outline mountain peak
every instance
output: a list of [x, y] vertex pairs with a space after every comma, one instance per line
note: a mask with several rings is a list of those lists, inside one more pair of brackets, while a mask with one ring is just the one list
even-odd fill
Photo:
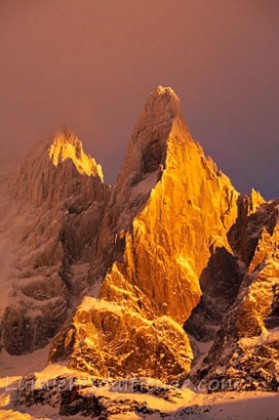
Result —
[[83, 175], [92, 176], [99, 176], [103, 182], [103, 174], [102, 170], [101, 165], [97, 164], [94, 158], [88, 155], [84, 152], [82, 142], [78, 138], [73, 131], [65, 127], [63, 127], [56, 130], [54, 134], [53, 139], [51, 145], [49, 149], [49, 157], [53, 164], [56, 167], [63, 162], [68, 159], [72, 160], [78, 172]]
[[145, 105], [144, 111], [142, 117], [145, 121], [145, 123], [155, 124], [166, 123], [178, 116], [182, 114], [181, 108], [180, 101], [178, 97], [172, 88], [168, 87], [157, 86], [150, 94]]
[[170, 87], [169, 87], [158, 85], [151, 93], [151, 95], [156, 96], [167, 96], [170, 98], [177, 98], [178, 100], [178, 96], [175, 93], [173, 89]]
[[146, 175], [157, 172], [157, 181], [160, 177], [165, 164], [169, 135], [175, 121], [182, 122], [187, 135], [189, 134], [183, 116], [179, 98], [175, 93], [172, 88], [168, 87], [157, 86], [149, 95], [139, 119], [133, 131], [128, 147], [123, 166], [119, 174], [116, 187], [118, 191], [124, 189], [130, 190], [130, 187], [136, 185], [141, 182]]
[[[81, 141], [67, 127], [57, 130], [51, 142], [42, 143], [30, 153], [17, 172], [12, 174], [10, 195], [16, 200], [3, 200], [0, 209], [0, 231], [4, 233], [4, 248], [10, 246], [11, 261], [1, 274], [12, 292], [5, 297], [4, 308], [0, 308], [0, 347], [12, 354], [23, 354], [45, 346], [56, 333], [50, 352], [50, 362], [68, 359], [68, 368], [105, 380], [148, 377], [171, 383], [189, 377], [194, 385], [202, 379], [210, 392], [212, 381], [233, 381], [230, 390], [277, 390], [277, 362], [278, 326], [279, 230], [279, 200], [267, 202], [255, 191], [240, 198], [230, 181], [204, 153], [201, 146], [193, 140], [184, 122], [178, 97], [171, 88], [158, 86], [149, 96], [140, 120], [132, 135], [124, 164], [115, 187], [109, 187], [97, 176], [98, 166], [92, 158], [84, 153]], [[24, 391], [31, 388], [27, 385], [18, 401], [34, 402], [34, 393], [29, 394]], [[68, 401], [76, 403], [80, 397], [75, 392]], [[5, 263], [10, 257], [4, 253], [0, 256]], [[62, 394], [61, 410], [66, 410]]]

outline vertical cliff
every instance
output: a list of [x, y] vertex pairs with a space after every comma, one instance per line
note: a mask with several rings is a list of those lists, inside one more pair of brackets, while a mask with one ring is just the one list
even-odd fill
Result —
[[[127, 154], [110, 202], [99, 242], [108, 255], [105, 259], [108, 265], [101, 281], [100, 292], [91, 297], [87, 296], [78, 308], [73, 321], [75, 329], [75, 344], [70, 362], [71, 366], [99, 375], [109, 374], [113, 376], [148, 374], [168, 380], [173, 376], [188, 373], [192, 360], [192, 350], [182, 326], [198, 303], [201, 295], [199, 279], [216, 249], [222, 247], [231, 252], [227, 239], [227, 233], [237, 218], [237, 194], [229, 180], [216, 166], [210, 158], [206, 158], [200, 145], [192, 139], [182, 115], [179, 99], [170, 88], [158, 87], [149, 97], [129, 144]], [[99, 278], [93, 268], [91, 274], [93, 283]]]
[[38, 145], [30, 152], [22, 164], [16, 168], [3, 186], [2, 192], [0, 228], [5, 248], [0, 247], [1, 255], [5, 250], [10, 260], [8, 269], [2, 274], [1, 283], [5, 282], [6, 296], [1, 299], [0, 316], [1, 345], [11, 354], [24, 354], [45, 346], [61, 327], [79, 301], [80, 292], [87, 286], [89, 263], [96, 242], [97, 230], [110, 194], [110, 188], [103, 183], [101, 169], [92, 158], [84, 153], [81, 142], [69, 129], [58, 129], [50, 141]]
[[158, 87], [150, 94], [129, 142], [127, 153], [115, 186], [109, 187], [103, 181], [102, 169], [95, 160], [84, 152], [81, 141], [68, 129], [59, 129], [50, 141], [37, 146], [5, 182], [1, 180], [0, 230], [3, 239], [0, 245], [0, 267], [3, 293], [0, 297], [0, 345], [12, 354], [24, 354], [44, 346], [51, 341], [50, 360], [66, 359], [70, 367], [100, 377], [149, 376], [168, 381], [190, 374], [193, 380], [232, 379], [243, 389], [277, 390], [278, 384], [278, 315], [279, 261], [278, 200], [267, 202], [254, 189], [250, 195], [239, 196], [230, 181], [204, 153], [202, 147], [193, 140], [183, 117], [179, 99], [171, 88]]
[[279, 335], [278, 331], [279, 299], [279, 259], [278, 200], [266, 202], [253, 191], [251, 195], [240, 197], [238, 204], [239, 211], [237, 220], [229, 235], [233, 247], [237, 256], [244, 267], [244, 275], [238, 292], [226, 310], [216, 329], [214, 338], [209, 352], [200, 370], [193, 376], [198, 380], [202, 379], [208, 382], [212, 379], [224, 379], [231, 389], [246, 390], [259, 390], [276, 391], [278, 387], [278, 367]]

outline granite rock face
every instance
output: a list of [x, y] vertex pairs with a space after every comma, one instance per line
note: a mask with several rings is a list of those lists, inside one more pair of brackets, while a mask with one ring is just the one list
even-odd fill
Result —
[[[70, 360], [70, 366], [99, 375], [109, 374], [116, 377], [126, 375], [146, 375], [158, 377], [168, 381], [179, 375], [185, 375], [190, 369], [192, 358], [192, 350], [182, 326], [198, 303], [201, 295], [199, 279], [208, 264], [213, 249], [220, 246], [231, 253], [227, 233], [237, 218], [237, 194], [227, 177], [222, 174], [211, 160], [205, 157], [201, 147], [191, 137], [182, 115], [179, 100], [171, 89], [159, 87], [151, 94], [130, 141], [126, 158], [118, 179], [105, 219], [105, 227], [101, 227], [100, 245], [105, 243], [106, 255], [111, 252], [111, 258], [105, 261], [109, 263], [101, 282], [99, 294], [93, 298], [87, 297], [80, 305], [74, 318], [76, 341]], [[92, 268], [91, 275], [92, 284], [98, 282], [98, 278]], [[210, 272], [208, 281], [215, 281]], [[108, 224], [111, 230], [108, 234]]]
[[[109, 189], [98, 174], [100, 168], [92, 159], [83, 152], [81, 143], [73, 133], [65, 129], [59, 129], [51, 140], [36, 147], [5, 182], [6, 192], [1, 204], [4, 217], [1, 224], [1, 230], [6, 248], [12, 257], [9, 273], [3, 272], [7, 279], [7, 295], [1, 304], [1, 337], [2, 345], [10, 354], [18, 355], [30, 352], [45, 346], [56, 333], [71, 314], [82, 291], [87, 284], [87, 278], [99, 222], [103, 214], [106, 202], [109, 197]], [[81, 167], [84, 162], [88, 173], [82, 174], [77, 164]]]
[[278, 210], [278, 200], [266, 203], [261, 198], [259, 203], [259, 196], [252, 192], [251, 196], [241, 196], [238, 203], [239, 215], [235, 224], [228, 235], [236, 257], [241, 264], [242, 272], [242, 279], [238, 291], [232, 300], [224, 309], [224, 315], [216, 320], [215, 325], [209, 315], [206, 322], [208, 330], [214, 325], [215, 327], [212, 335], [204, 334], [202, 339], [197, 335], [198, 327], [205, 312], [208, 316], [210, 312], [201, 307], [197, 307], [193, 313], [188, 326], [186, 322], [186, 327], [197, 340], [201, 341], [210, 342], [210, 348], [198, 370], [193, 369], [193, 377], [197, 382], [201, 379], [208, 381], [223, 378], [234, 383], [237, 389], [277, 391], [279, 382], [278, 357], [278, 321], [279, 257], [278, 248], [279, 242], [278, 229], [279, 225]]
[[180, 101], [171, 88], [158, 87], [150, 95], [130, 140], [126, 156], [115, 186], [109, 187], [103, 181], [102, 169], [93, 158], [85, 154], [80, 141], [72, 132], [64, 128], [57, 131], [50, 142], [40, 145], [31, 152], [24, 163], [5, 182], [7, 202], [1, 208], [2, 219], [1, 232], [10, 247], [10, 268], [7, 272], [9, 291], [1, 310], [1, 344], [10, 354], [23, 354], [44, 346], [51, 340], [50, 361], [66, 360], [70, 368], [101, 378], [154, 377], [166, 382], [189, 375], [195, 383], [202, 379], [207, 384], [213, 379], [233, 379], [241, 388], [274, 390], [278, 385], [278, 322], [279, 258], [278, 200], [267, 202], [253, 190], [250, 196], [240, 196], [229, 180], [204, 153], [202, 148], [191, 136], [182, 114]]

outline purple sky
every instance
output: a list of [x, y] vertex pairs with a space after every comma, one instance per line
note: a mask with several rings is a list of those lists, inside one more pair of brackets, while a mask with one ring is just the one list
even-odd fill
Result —
[[84, 142], [86, 151], [90, 153], [102, 164], [106, 181], [113, 182], [121, 164], [130, 135], [149, 92], [158, 84], [172, 86], [181, 99], [185, 117], [193, 137], [199, 140], [205, 150], [230, 177], [237, 189], [246, 193], [254, 186], [267, 198], [279, 197], [278, 175], [279, 137], [279, 0], [0, 0], [0, 51], [1, 57], [0, 80], [0, 122], [1, 160], [13, 157], [20, 158], [34, 143], [47, 139], [56, 126], [64, 123], [74, 130]]

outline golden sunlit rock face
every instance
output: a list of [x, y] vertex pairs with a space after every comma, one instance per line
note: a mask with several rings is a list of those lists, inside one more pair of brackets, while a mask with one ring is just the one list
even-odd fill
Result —
[[167, 378], [175, 380], [179, 374], [188, 370], [192, 359], [192, 353], [189, 341], [182, 328], [168, 316], [154, 317], [150, 320], [140, 311], [129, 309], [125, 304], [98, 299], [86, 297], [76, 313], [73, 321], [76, 331], [74, 350], [70, 366], [90, 373], [95, 376], [107, 377], [148, 376], [159, 378]]
[[[178, 98], [171, 89], [160, 87], [151, 94], [130, 142], [126, 158], [116, 186], [111, 212], [115, 218], [114, 243], [121, 245], [122, 252], [118, 254], [102, 280], [97, 299], [87, 297], [80, 305], [74, 318], [76, 341], [69, 365], [101, 376], [110, 372], [111, 376], [136, 375], [149, 375], [169, 380], [179, 375], [184, 375], [189, 371], [193, 357], [191, 347], [182, 326], [199, 302], [201, 294], [199, 279], [208, 262], [214, 247], [224, 247], [230, 251], [226, 234], [237, 218], [237, 194], [227, 177], [221, 173], [211, 159], [206, 158], [200, 145], [192, 139], [183, 119]], [[134, 213], [131, 218], [131, 203]]]
[[[168, 382], [190, 375], [193, 382], [208, 382], [212, 379], [234, 379], [241, 389], [277, 390], [279, 373], [278, 369], [279, 257], [279, 200], [267, 202], [254, 190], [249, 195], [239, 196], [230, 181], [204, 153], [199, 143], [193, 140], [184, 120], [179, 99], [171, 88], [158, 87], [150, 95], [130, 140], [126, 156], [115, 186], [111, 187], [104, 183], [101, 168], [93, 159], [84, 153], [81, 141], [68, 129], [58, 130], [50, 142], [40, 145], [31, 152], [8, 181], [8, 192], [16, 217], [4, 220], [2, 228], [13, 247], [14, 263], [9, 282], [11, 289], [1, 316], [1, 346], [11, 354], [24, 354], [45, 346], [51, 341], [49, 361], [66, 360], [69, 367], [101, 378], [152, 377]], [[8, 233], [3, 226], [12, 223]]]
[[61, 129], [56, 132], [52, 143], [49, 150], [49, 158], [56, 167], [67, 159], [70, 159], [74, 164], [77, 170], [81, 174], [85, 174], [88, 176], [98, 176], [103, 180], [103, 175], [101, 166], [96, 163], [95, 159], [90, 157], [83, 151], [83, 147], [81, 141], [69, 130], [65, 129]]
[[102, 167], [96, 163], [94, 159], [84, 153], [81, 142], [72, 131], [64, 128], [56, 131], [52, 139], [35, 147], [28, 155], [24, 163], [18, 166], [15, 170], [14, 176], [10, 178], [8, 189], [10, 195], [19, 200], [29, 200], [35, 205], [40, 206], [47, 203], [48, 208], [55, 207], [57, 203], [66, 200], [71, 200], [73, 196], [80, 202], [86, 203], [90, 201], [94, 201], [95, 197], [102, 194], [103, 189], [108, 189], [108, 187], [99, 187], [98, 183], [103, 182]]

